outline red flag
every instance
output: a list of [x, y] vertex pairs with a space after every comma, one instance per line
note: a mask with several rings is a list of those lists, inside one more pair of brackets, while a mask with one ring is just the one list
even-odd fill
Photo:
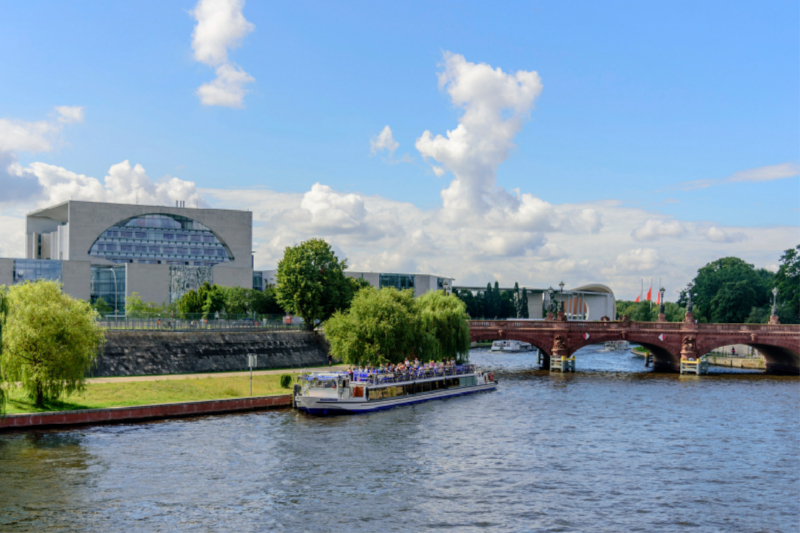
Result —
[[661, 293], [659, 290], [657, 298], [657, 304], [660, 305], [661, 301]]
[[638, 295], [636, 299], [635, 300], [636, 303], [640, 302], [641, 295]]
[[651, 298], [652, 290], [652, 286], [651, 286], [648, 291], [646, 300], [648, 301], [652, 301]]

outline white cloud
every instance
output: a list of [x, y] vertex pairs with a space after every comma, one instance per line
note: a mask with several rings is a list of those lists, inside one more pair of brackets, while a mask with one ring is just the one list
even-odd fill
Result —
[[651, 241], [667, 237], [678, 237], [686, 233], [686, 229], [683, 224], [675, 220], [670, 220], [648, 219], [643, 225], [635, 229], [631, 234], [634, 239], [640, 241]]
[[618, 274], [616, 273], [642, 275], [651, 273], [659, 265], [660, 259], [660, 255], [655, 249], [649, 248], [639, 248], [626, 251], [618, 255], [611, 269], [607, 269], [607, 273]]
[[507, 74], [486, 64], [469, 63], [463, 56], [446, 52], [444, 56], [444, 69], [439, 75], [439, 85], [447, 92], [453, 104], [463, 110], [458, 126], [444, 136], [425, 131], [417, 140], [415, 145], [423, 157], [437, 161], [447, 170], [453, 172], [455, 179], [442, 193], [444, 215], [454, 221], [496, 209], [512, 214], [519, 209], [520, 201], [495, 185], [497, 168], [509, 155], [515, 135], [521, 128], [542, 88], [540, 77], [536, 72], [520, 71], [514, 74]]
[[388, 151], [390, 158], [393, 157], [394, 151], [399, 147], [399, 143], [394, 140], [390, 126], [386, 125], [381, 132], [370, 140], [370, 144], [371, 154], [375, 155], [380, 152]]
[[9, 119], [0, 119], [0, 151], [7, 152], [46, 152], [53, 149], [53, 137], [62, 130], [59, 124], [46, 121], [29, 122]]
[[200, 0], [191, 13], [197, 22], [192, 35], [192, 47], [197, 61], [216, 68], [216, 79], [200, 86], [196, 92], [203, 105], [239, 108], [243, 107], [243, 99], [246, 93], [245, 85], [255, 81], [253, 77], [228, 59], [228, 51], [239, 46], [243, 38], [254, 30], [255, 26], [243, 17], [244, 0]]
[[176, 200], [185, 200], [188, 206], [197, 206], [202, 207], [207, 205], [197, 191], [194, 183], [169, 176], [154, 183], [146, 174], [144, 168], [140, 165], [131, 166], [129, 160], [110, 166], [108, 174], [102, 184], [98, 179], [73, 172], [61, 167], [39, 162], [35, 162], [25, 168], [17, 164], [10, 166], [10, 173], [21, 179], [38, 182], [37, 194], [28, 196], [28, 201], [34, 201], [41, 207], [57, 204], [70, 199], [102, 202], [123, 203], [136, 203], [154, 205], [173, 205]]
[[716, 179], [706, 179], [690, 181], [678, 184], [675, 188], [686, 190], [702, 188], [730, 183], [770, 181], [794, 177], [800, 174], [800, 166], [794, 163], [787, 162], [781, 164], [759, 167], [745, 170], [737, 172], [726, 178]]
[[720, 243], [729, 243], [740, 242], [747, 239], [745, 234], [741, 232], [730, 231], [726, 231], [715, 226], [712, 226], [706, 230], [704, 234], [709, 241]]
[[445, 175], [446, 174], [446, 170], [441, 167], [433, 165], [432, 164], [432, 169], [434, 173], [437, 177], [441, 177]]
[[244, 87], [247, 83], [255, 81], [254, 78], [235, 65], [227, 64], [223, 64], [216, 68], [217, 78], [209, 82], [202, 85], [197, 89], [196, 93], [200, 98], [202, 104], [209, 106], [221, 106], [235, 108], [242, 108], [244, 97], [247, 91]]
[[80, 106], [58, 106], [55, 108], [59, 115], [58, 121], [65, 124], [72, 123], [82, 123], [84, 119], [85, 108]]

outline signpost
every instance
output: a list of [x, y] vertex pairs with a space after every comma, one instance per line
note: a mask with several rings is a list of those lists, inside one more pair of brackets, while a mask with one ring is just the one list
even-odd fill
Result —
[[253, 393], [252, 392], [253, 367], [257, 366], [257, 354], [247, 354], [248, 358], [248, 364], [250, 371], [250, 396], [252, 397]]

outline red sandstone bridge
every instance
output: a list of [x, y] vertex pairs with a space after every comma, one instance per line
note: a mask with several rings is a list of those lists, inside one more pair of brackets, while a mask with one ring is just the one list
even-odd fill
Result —
[[544, 368], [550, 368], [549, 360], [551, 356], [571, 356], [575, 351], [584, 346], [608, 341], [623, 340], [642, 345], [652, 352], [654, 359], [654, 367], [662, 370], [680, 371], [680, 358], [694, 359], [722, 346], [737, 344], [748, 345], [760, 351], [765, 356], [767, 372], [800, 374], [800, 325], [758, 324], [696, 324], [690, 317], [682, 323], [658, 322], [604, 321], [567, 321], [560, 312], [559, 317], [554, 319], [551, 314], [546, 321], [482, 320], [470, 320], [470, 337], [472, 342], [503, 339], [529, 342], [544, 354]]

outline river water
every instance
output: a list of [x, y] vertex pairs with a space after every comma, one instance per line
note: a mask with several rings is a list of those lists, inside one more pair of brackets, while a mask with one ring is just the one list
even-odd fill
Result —
[[494, 369], [502, 384], [496, 392], [432, 402], [367, 415], [319, 419], [288, 410], [134, 424], [0, 435], [0, 531], [382, 531], [674, 531], [797, 532], [800, 524], [800, 380], [749, 373], [721, 373], [700, 377], [649, 373], [629, 352], [605, 353], [589, 346], [577, 353], [577, 374], [559, 375], [535, 370], [532, 354], [496, 355], [473, 349], [471, 361]]

